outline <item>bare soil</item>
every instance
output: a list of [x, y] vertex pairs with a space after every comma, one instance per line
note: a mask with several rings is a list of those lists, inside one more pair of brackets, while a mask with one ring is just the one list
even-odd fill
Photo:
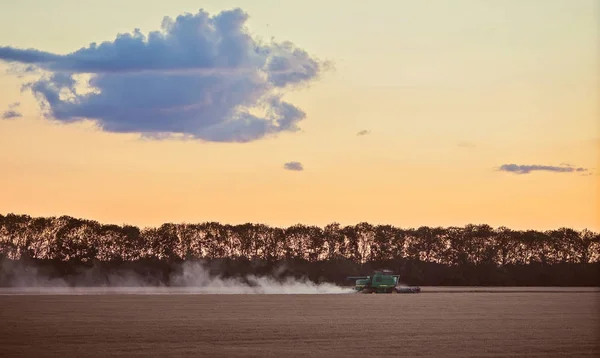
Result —
[[0, 355], [11, 357], [21, 356], [40, 357], [49, 356], [76, 357], [99, 356], [204, 356], [217, 357], [316, 356], [320, 357], [339, 356], [347, 357], [368, 356], [430, 356], [434, 357], [501, 356], [600, 356], [600, 292], [499, 292], [447, 292], [383, 295], [346, 294], [332, 295], [200, 295], [178, 294], [154, 295], [0, 295]]

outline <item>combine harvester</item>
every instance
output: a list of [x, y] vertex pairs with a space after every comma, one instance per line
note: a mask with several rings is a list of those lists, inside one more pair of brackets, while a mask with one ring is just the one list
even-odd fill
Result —
[[383, 270], [385, 271], [375, 271], [373, 276], [351, 276], [346, 278], [349, 280], [356, 280], [355, 283], [354, 290], [360, 293], [418, 293], [422, 290], [417, 286], [403, 286], [398, 283], [400, 275], [393, 275], [391, 271]]

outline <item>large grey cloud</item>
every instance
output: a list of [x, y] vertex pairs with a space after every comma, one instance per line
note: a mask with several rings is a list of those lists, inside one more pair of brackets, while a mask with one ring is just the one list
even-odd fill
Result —
[[[56, 54], [33, 49], [20, 49], [12, 47], [0, 47], [0, 60], [25, 65], [23, 71], [44, 70], [46, 75], [26, 85], [42, 103], [48, 117], [65, 122], [92, 119], [105, 131], [135, 133], [158, 137], [181, 135], [211, 141], [234, 142], [248, 142], [281, 132], [294, 132], [299, 130], [298, 123], [306, 117], [305, 111], [281, 99], [285, 90], [314, 81], [330, 64], [313, 58], [305, 51], [288, 42], [276, 42], [264, 43], [253, 38], [244, 27], [249, 16], [240, 9], [232, 9], [212, 16], [203, 10], [178, 16], [174, 19], [165, 16], [160, 30], [145, 35], [136, 29], [133, 33], [119, 34], [114, 41], [95, 43], [65, 55]], [[91, 92], [79, 92], [74, 74], [93, 74], [88, 84], [95, 90]]]
[[572, 166], [567, 164], [563, 164], [560, 166], [538, 165], [525, 165], [509, 164], [505, 164], [500, 166], [499, 170], [519, 174], [528, 174], [534, 171], [545, 171], [561, 173], [572, 172], [585, 172], [589, 170], [581, 167], [576, 168]]

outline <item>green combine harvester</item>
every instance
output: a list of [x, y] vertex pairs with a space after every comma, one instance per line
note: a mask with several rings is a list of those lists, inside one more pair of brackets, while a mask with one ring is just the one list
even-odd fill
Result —
[[375, 271], [372, 276], [351, 276], [346, 278], [350, 280], [356, 280], [355, 283], [354, 290], [361, 293], [420, 293], [420, 287], [416, 286], [406, 286], [400, 285], [399, 280], [400, 275], [395, 275], [390, 271], [384, 270], [382, 271]]

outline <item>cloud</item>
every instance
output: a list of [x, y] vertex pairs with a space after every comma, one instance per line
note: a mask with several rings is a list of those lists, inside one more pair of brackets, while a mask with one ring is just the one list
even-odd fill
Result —
[[536, 165], [528, 165], [506, 164], [500, 166], [499, 170], [519, 174], [528, 174], [534, 171], [545, 171], [561, 173], [570, 172], [586, 172], [589, 170], [586, 168], [576, 168], [570, 165], [562, 162], [560, 166]]
[[8, 109], [2, 113], [2, 115], [0, 118], [5, 119], [13, 119], [22, 117], [21, 113], [15, 110], [20, 104], [20, 102], [15, 102], [10, 104], [9, 103]]
[[[306, 117], [305, 111], [281, 99], [285, 91], [305, 85], [317, 79], [331, 64], [313, 58], [304, 50], [287, 41], [264, 43], [253, 38], [244, 26], [249, 16], [239, 8], [221, 12], [213, 16], [202, 10], [194, 14], [187, 13], [174, 18], [164, 17], [161, 30], [144, 35], [137, 28], [131, 33], [120, 34], [112, 41], [95, 43], [65, 55], [55, 54], [35, 49], [20, 49], [12, 47], [0, 47], [0, 60], [26, 66], [20, 71], [29, 72], [38, 69], [45, 71], [45, 75], [23, 87], [34, 93], [49, 118], [65, 122], [72, 122], [87, 119], [94, 120], [105, 132], [138, 133], [149, 137], [166, 138], [179, 135], [207, 141], [228, 142], [249, 142], [282, 132], [295, 132], [299, 130], [298, 123]], [[92, 91], [81, 91], [76, 76], [89, 73], [92, 77], [85, 83]]]
[[457, 146], [463, 148], [473, 148], [477, 146], [474, 143], [466, 141], [462, 141], [458, 143]]
[[304, 169], [302, 163], [295, 161], [291, 161], [293, 162], [288, 162], [284, 164], [284, 169], [294, 171], [303, 171]]
[[360, 131], [355, 135], [359, 136], [363, 136], [371, 133], [370, 132], [369, 130], [362, 130]]
[[8, 110], [4, 112], [3, 113], [1, 118], [4, 119], [13, 119], [22, 117], [22, 114], [14, 110]]

